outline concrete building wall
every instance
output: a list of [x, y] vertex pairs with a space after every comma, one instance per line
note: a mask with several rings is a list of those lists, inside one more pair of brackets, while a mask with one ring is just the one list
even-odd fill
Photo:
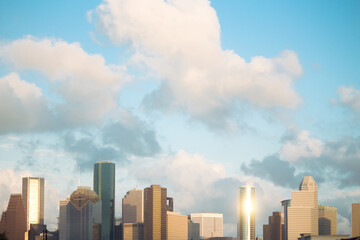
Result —
[[323, 205], [319, 205], [318, 208], [318, 213], [319, 211], [318, 217], [319, 235], [336, 235], [337, 233], [337, 208], [330, 206]]
[[223, 235], [223, 214], [215, 213], [193, 213], [195, 214], [191, 214], [191, 220], [195, 223], [199, 223], [200, 225], [200, 237], [203, 238], [218, 237], [222, 237]]
[[269, 224], [267, 225], [263, 225], [263, 234], [264, 240], [282, 240], [282, 231], [281, 216], [281, 212], [273, 212], [273, 215], [269, 217]]
[[133, 189], [133, 190], [127, 192], [123, 199], [122, 200], [122, 219], [123, 223], [131, 223], [144, 222], [144, 191], [142, 190]]
[[360, 236], [360, 203], [353, 203], [352, 206], [351, 218], [352, 220], [351, 224], [352, 226], [352, 237], [356, 237]]
[[169, 211], [167, 211], [167, 240], [177, 240], [184, 239], [186, 240], [188, 237], [188, 217], [175, 212]]
[[142, 223], [124, 223], [123, 226], [123, 240], [144, 240], [144, 224]]
[[288, 240], [297, 240], [301, 233], [309, 233], [313, 235], [318, 235], [318, 197], [317, 186], [314, 180], [311, 176], [305, 176], [301, 183], [298, 191], [291, 191], [291, 207], [288, 207]]

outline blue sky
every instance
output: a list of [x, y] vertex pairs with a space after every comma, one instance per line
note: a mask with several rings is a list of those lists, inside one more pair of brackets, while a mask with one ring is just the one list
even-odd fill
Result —
[[[257, 218], [257, 235], [262, 235], [262, 226], [271, 212], [280, 210], [280, 201], [290, 197], [290, 190], [296, 190], [302, 176], [311, 174], [319, 184], [319, 200], [338, 208], [338, 228], [340, 233], [348, 233], [350, 225], [350, 203], [360, 199], [359, 178], [356, 173], [360, 168], [360, 68], [360, 3], [356, 1], [253, 1], [207, 0], [185, 1], [139, 0], [105, 1], [4, 1], [0, 2], [0, 141], [0, 157], [2, 176], [0, 183], [14, 182], [10, 187], [1, 187], [0, 208], [6, 203], [10, 192], [20, 192], [20, 176], [32, 175], [45, 177], [47, 182], [47, 205], [46, 220], [51, 228], [56, 229], [57, 203], [76, 189], [78, 166], [82, 169], [81, 178], [84, 185], [92, 186], [92, 163], [99, 160], [111, 160], [117, 163], [117, 198], [116, 215], [121, 216], [121, 197], [137, 184], [141, 189], [156, 182], [164, 185], [175, 199], [175, 210], [185, 214], [202, 211], [224, 212], [225, 235], [235, 235], [236, 221], [231, 206], [236, 205], [236, 188], [242, 184], [254, 184], [257, 188], [259, 210]], [[287, 172], [280, 177], [277, 168]], [[216, 188], [225, 183], [222, 191]], [[156, 166], [163, 170], [157, 173]], [[235, 196], [225, 200], [226, 196]]]

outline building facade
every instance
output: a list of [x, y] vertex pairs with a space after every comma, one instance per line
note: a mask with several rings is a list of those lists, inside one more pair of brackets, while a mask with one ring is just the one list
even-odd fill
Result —
[[360, 235], [360, 203], [353, 203], [352, 206], [351, 217], [352, 223], [351, 221], [352, 231], [352, 237], [359, 237]]
[[331, 206], [323, 205], [319, 205], [318, 208], [318, 219], [319, 235], [336, 235], [337, 233], [337, 208]]
[[292, 206], [291, 205], [291, 201], [292, 200], [289, 199], [281, 201], [282, 210], [281, 213], [282, 221], [281, 219], [282, 229], [282, 240], [288, 240], [288, 207]]
[[187, 239], [188, 237], [188, 218], [186, 215], [182, 215], [179, 213], [171, 211], [167, 211], [167, 240], [174, 240]]
[[217, 213], [192, 213], [190, 216], [192, 221], [195, 223], [199, 223], [200, 227], [200, 238], [221, 237], [223, 237], [223, 214]]
[[123, 223], [123, 240], [144, 240], [144, 223]]
[[238, 240], [255, 240], [255, 188], [252, 186], [241, 186], [238, 190], [238, 217], [237, 236]]
[[151, 185], [151, 187], [145, 188], [144, 193], [144, 240], [151, 240], [155, 239], [160, 240], [166, 240], [167, 230], [166, 231], [167, 225], [167, 189], [159, 186], [161, 185]]
[[144, 191], [142, 190], [134, 189], [129, 191], [128, 191], [122, 200], [122, 222], [125, 223], [133, 223], [144, 222]]
[[27, 230], [26, 225], [27, 224], [26, 219], [25, 209], [23, 205], [23, 202], [21, 194], [12, 194], [10, 197], [7, 209], [4, 213], [3, 211], [0, 222], [0, 233], [5, 232], [6, 232], [8, 239], [13, 240], [23, 240], [26, 230]]
[[265, 225], [263, 225], [263, 240], [282, 240], [282, 227], [281, 220], [282, 222], [281, 212], [273, 212], [273, 216], [269, 216], [269, 224]]
[[200, 240], [200, 225], [201, 224], [197, 223], [192, 222], [189, 218], [188, 223], [188, 240]]
[[101, 210], [102, 212], [102, 240], [114, 240], [114, 232], [115, 196], [115, 164], [109, 161], [102, 161], [94, 164], [94, 179], [93, 177], [94, 185], [94, 190], [97, 194], [102, 204]]
[[59, 215], [59, 240], [94, 240], [94, 230], [101, 222], [101, 202], [99, 199], [97, 194], [88, 187], [78, 187], [76, 191], [74, 191], [68, 199], [60, 202]]
[[24, 177], [22, 180], [22, 191], [23, 203], [25, 210], [27, 221], [27, 230], [30, 230], [30, 224], [37, 224], [44, 225], [44, 179], [36, 177]]
[[288, 207], [288, 240], [297, 240], [302, 233], [307, 233], [313, 235], [318, 235], [318, 190], [317, 185], [312, 176], [305, 176], [300, 184], [299, 191], [291, 191], [291, 207]]

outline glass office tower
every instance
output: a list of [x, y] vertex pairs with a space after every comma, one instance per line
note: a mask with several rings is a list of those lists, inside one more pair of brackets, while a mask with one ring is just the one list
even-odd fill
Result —
[[22, 180], [22, 189], [23, 203], [26, 215], [27, 221], [27, 230], [31, 229], [30, 228], [30, 224], [44, 224], [44, 179], [37, 177], [24, 177]]
[[255, 240], [255, 188], [252, 186], [241, 186], [238, 190], [238, 226], [237, 228], [238, 232], [238, 240]]
[[102, 226], [101, 228], [102, 234], [101, 240], [114, 240], [114, 223], [115, 201], [115, 164], [109, 161], [102, 161], [94, 164], [94, 179], [93, 177], [94, 185], [94, 190], [98, 195], [102, 203]]

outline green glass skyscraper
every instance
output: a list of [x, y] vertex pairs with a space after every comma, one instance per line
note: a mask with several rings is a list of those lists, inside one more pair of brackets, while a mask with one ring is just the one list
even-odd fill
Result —
[[94, 164], [94, 191], [98, 194], [99, 198], [102, 202], [102, 226], [101, 228], [102, 234], [101, 240], [114, 240], [114, 216], [115, 208], [114, 210], [115, 204], [115, 164], [109, 161], [102, 161]]

